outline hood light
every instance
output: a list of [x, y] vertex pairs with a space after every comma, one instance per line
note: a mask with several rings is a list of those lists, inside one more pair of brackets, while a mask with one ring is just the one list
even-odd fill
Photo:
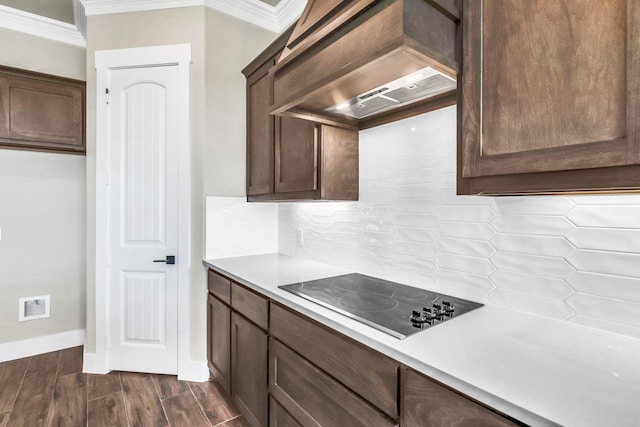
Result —
[[342, 103], [337, 105], [335, 108], [339, 110], [343, 110], [349, 107], [350, 105], [350, 103], [348, 102], [344, 102]]
[[405, 82], [410, 84], [418, 81], [424, 78], [424, 74], [421, 73], [417, 73], [409, 76], [405, 78]]

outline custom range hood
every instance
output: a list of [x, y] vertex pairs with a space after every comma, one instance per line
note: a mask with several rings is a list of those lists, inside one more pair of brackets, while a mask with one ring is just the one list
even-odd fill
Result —
[[455, 103], [458, 45], [459, 13], [458, 0], [309, 0], [279, 60], [269, 73], [273, 83], [272, 114], [297, 117], [323, 123], [345, 127], [362, 129], [450, 105]]

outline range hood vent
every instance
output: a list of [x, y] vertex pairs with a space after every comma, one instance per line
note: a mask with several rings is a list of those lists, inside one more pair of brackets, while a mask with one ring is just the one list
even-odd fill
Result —
[[381, 113], [441, 94], [456, 89], [456, 81], [430, 67], [427, 67], [418, 71], [361, 94], [339, 104], [330, 107], [324, 110], [332, 114], [339, 114], [361, 119]]
[[273, 84], [272, 114], [297, 117], [328, 124], [361, 129], [455, 103], [457, 64], [459, 13], [456, 0], [309, 0], [284, 52], [270, 73]]

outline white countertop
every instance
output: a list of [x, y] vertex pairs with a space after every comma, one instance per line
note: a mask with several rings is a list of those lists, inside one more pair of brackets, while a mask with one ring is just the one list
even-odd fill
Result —
[[640, 340], [590, 329], [490, 305], [485, 306], [442, 324], [400, 340], [276, 287], [281, 285], [351, 273], [352, 271], [308, 260], [292, 258], [281, 254], [267, 254], [252, 256], [206, 260], [204, 264], [263, 294], [335, 329], [469, 396], [532, 426], [560, 425], [585, 427], [590, 426], [640, 426]]

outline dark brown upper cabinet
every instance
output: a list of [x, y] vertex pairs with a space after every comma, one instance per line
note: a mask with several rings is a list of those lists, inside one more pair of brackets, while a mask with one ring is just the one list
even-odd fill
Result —
[[0, 67], [0, 148], [7, 148], [77, 154], [85, 154], [85, 82], [49, 75], [6, 67]]
[[345, 1], [309, 0], [282, 55], [270, 72], [273, 83], [272, 113], [281, 116], [297, 117], [320, 123], [351, 129], [363, 129], [418, 114], [455, 103], [458, 46], [459, 10], [457, 0], [359, 0]]
[[358, 200], [358, 130], [340, 128], [291, 117], [275, 117], [269, 113], [272, 96], [272, 87], [269, 72], [282, 52], [293, 28], [281, 36], [242, 71], [247, 79], [247, 196], [249, 201], [322, 200]]
[[634, 0], [612, 0], [603, 2], [522, 0], [464, 0], [462, 12], [462, 69], [458, 90], [458, 194], [503, 194], [639, 190], [640, 185], [640, 4]]

